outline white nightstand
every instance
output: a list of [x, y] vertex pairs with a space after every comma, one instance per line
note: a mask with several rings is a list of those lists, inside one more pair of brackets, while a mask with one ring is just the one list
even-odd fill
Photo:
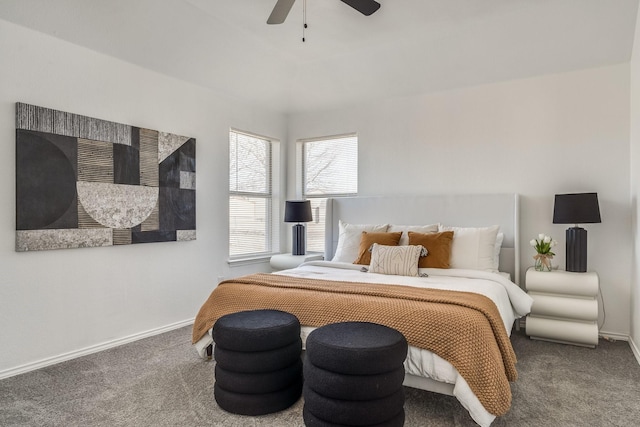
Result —
[[599, 288], [599, 279], [597, 273], [593, 272], [578, 273], [556, 270], [549, 272], [540, 272], [530, 267], [526, 273], [526, 289], [534, 301], [531, 311], [526, 320], [526, 332], [531, 338], [591, 347], [595, 347], [598, 343], [598, 307], [597, 296]]
[[289, 253], [273, 255], [270, 260], [270, 264], [273, 270], [276, 271], [288, 269], [297, 267], [303, 263], [308, 261], [319, 260], [323, 260], [323, 254], [318, 252], [310, 252], [304, 255], [293, 255]]

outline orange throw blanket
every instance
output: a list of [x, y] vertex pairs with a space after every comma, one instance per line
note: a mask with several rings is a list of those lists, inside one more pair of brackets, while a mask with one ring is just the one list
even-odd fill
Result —
[[466, 381], [487, 411], [497, 416], [505, 414], [511, 406], [511, 392], [509, 381], [517, 380], [516, 357], [496, 306], [488, 297], [474, 293], [417, 288], [413, 287], [300, 278], [281, 275], [255, 274], [220, 283], [201, 308], [194, 322], [192, 339], [194, 343], [205, 335], [219, 317], [237, 311], [260, 309], [275, 309], [292, 313], [299, 318], [301, 325], [319, 327], [326, 324], [345, 321], [366, 321], [385, 325], [402, 332], [410, 345], [429, 350], [451, 363]]

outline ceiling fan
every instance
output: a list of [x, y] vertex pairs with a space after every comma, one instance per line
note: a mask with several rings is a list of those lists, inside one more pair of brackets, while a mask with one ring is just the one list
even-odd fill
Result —
[[[285, 20], [295, 1], [296, 0], [278, 0], [268, 19], [266, 24], [282, 24]], [[380, 7], [380, 3], [379, 2], [372, 0], [340, 0], [366, 16], [370, 15], [377, 11]]]

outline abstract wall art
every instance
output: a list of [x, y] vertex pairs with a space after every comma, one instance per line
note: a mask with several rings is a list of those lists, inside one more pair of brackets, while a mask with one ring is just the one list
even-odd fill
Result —
[[195, 139], [21, 103], [16, 103], [16, 251], [25, 251], [121, 245], [156, 242], [195, 240], [196, 211], [195, 184]]

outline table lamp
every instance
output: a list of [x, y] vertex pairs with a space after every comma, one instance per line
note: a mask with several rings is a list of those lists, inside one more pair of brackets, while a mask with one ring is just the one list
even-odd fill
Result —
[[286, 201], [284, 221], [298, 223], [292, 227], [292, 255], [305, 255], [306, 251], [306, 241], [305, 226], [300, 223], [312, 221], [312, 214], [310, 201], [306, 200], [300, 201]]
[[566, 230], [566, 271], [573, 272], [587, 272], [587, 231], [583, 228], [579, 227], [578, 224], [595, 223], [601, 222], [597, 193], [576, 193], [572, 194], [556, 194], [555, 197], [553, 221], [554, 224], [575, 224]]

